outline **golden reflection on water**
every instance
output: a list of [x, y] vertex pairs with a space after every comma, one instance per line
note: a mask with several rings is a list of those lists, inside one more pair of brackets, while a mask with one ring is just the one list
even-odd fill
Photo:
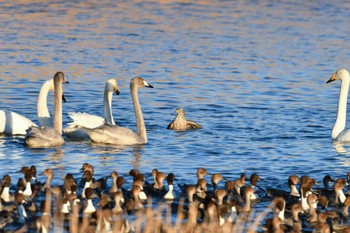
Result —
[[[24, 78], [28, 78], [32, 80], [37, 80], [43, 77], [49, 77], [59, 69], [63, 70], [72, 76], [80, 76], [87, 71], [88, 67], [74, 63], [65, 64], [65, 57], [76, 56], [79, 62], [79, 51], [83, 51], [87, 48], [101, 49], [105, 49], [107, 45], [113, 45], [117, 48], [121, 46], [120, 39], [116, 38], [115, 33], [121, 32], [118, 27], [120, 21], [124, 21], [120, 29], [123, 31], [127, 28], [128, 32], [138, 31], [145, 26], [137, 22], [154, 22], [151, 24], [147, 24], [148, 29], [164, 31], [171, 36], [183, 31], [201, 31], [203, 24], [211, 22], [201, 22], [189, 19], [183, 24], [178, 24], [179, 28], [161, 22], [168, 20], [167, 16], [155, 14], [151, 14], [140, 7], [130, 7], [130, 3], [119, 2], [113, 5], [102, 2], [86, 2], [60, 4], [41, 2], [43, 1], [20, 1], [20, 4], [29, 5], [36, 3], [44, 5], [41, 10], [8, 14], [3, 13], [1, 21], [11, 21], [10, 27], [5, 29], [4, 34], [13, 34], [17, 38], [21, 38], [21, 43], [13, 43], [9, 42], [4, 49], [8, 48], [7, 56], [15, 58], [24, 62], [24, 66], [30, 66], [30, 72], [24, 69], [23, 65], [18, 65], [11, 62], [7, 64], [0, 64], [0, 68], [7, 73], [13, 73], [11, 79], [16, 78], [20, 79]], [[125, 53], [121, 51], [115, 50], [113, 52], [106, 51], [100, 55], [102, 60], [110, 61], [114, 57], [124, 57]], [[123, 37], [122, 40], [126, 39], [131, 43], [142, 44], [145, 39], [141, 37]], [[162, 10], [166, 12], [171, 11], [172, 4], [162, 4], [165, 3], [173, 3], [175, 2], [160, 1]], [[209, 4], [214, 7], [217, 3], [213, 3], [209, 1], [199, 1], [195, 4]], [[147, 69], [147, 63], [143, 63], [136, 69], [141, 70]], [[33, 58], [44, 65], [31, 65]], [[9, 76], [2, 74], [0, 76], [1, 80], [9, 80]], [[176, 76], [182, 76], [187, 73], [180, 70], [176, 73]], [[103, 74], [103, 70], [95, 70], [97, 76]], [[4, 7], [11, 7], [12, 3], [6, 3]], [[74, 41], [67, 42], [69, 38], [74, 38]], [[119, 13], [127, 10], [127, 15]], [[125, 17], [133, 19], [132, 21], [126, 20], [125, 22]], [[147, 43], [152, 43], [153, 37], [152, 40], [147, 39]], [[184, 3], [188, 1], [176, 1]], [[178, 18], [180, 22], [185, 20]], [[155, 42], [153, 46], [158, 46]], [[59, 51], [61, 49], [68, 52]], [[176, 66], [171, 69], [176, 70]], [[26, 8], [22, 5], [21, 9]], [[168, 74], [174, 76], [175, 74]]]
[[[175, 48], [187, 50], [191, 54], [200, 51], [187, 35], [193, 33], [200, 33], [195, 39], [200, 45], [209, 50], [217, 45], [215, 39], [226, 32], [228, 36], [233, 35], [255, 43], [249, 45], [254, 52], [262, 49], [278, 59], [288, 55], [289, 50], [283, 51], [275, 48], [276, 44], [284, 45], [283, 40], [276, 41], [275, 35], [278, 31], [270, 31], [271, 19], [279, 17], [284, 14], [296, 19], [312, 17], [317, 20], [322, 17], [304, 7], [290, 15], [291, 9], [283, 8], [278, 11], [273, 11], [268, 7], [269, 1], [262, 1], [247, 8], [243, 1], [235, 2], [234, 8], [219, 13], [214, 10], [208, 13], [208, 17], [196, 17], [203, 12], [196, 12], [196, 7], [184, 18], [173, 9], [175, 3], [182, 3], [195, 4], [199, 8], [203, 5], [209, 5], [212, 9], [225, 7], [226, 2], [214, 1], [165, 1], [155, 6], [164, 14], [158, 14], [150, 9], [154, 5], [142, 4], [143, 1], [120, 2], [114, 3], [107, 1], [99, 2], [95, 1], [68, 3], [47, 3], [43, 1], [21, 1], [4, 3], [4, 7], [12, 7], [16, 4], [30, 5], [35, 3], [41, 5], [41, 10], [9, 14], [1, 13], [1, 22], [9, 21], [10, 28], [5, 28], [3, 33], [16, 35], [16, 38], [22, 38], [20, 43], [12, 43], [11, 39], [3, 48], [9, 50], [5, 56], [19, 58], [25, 63], [19, 65], [14, 62], [10, 62], [0, 65], [1, 70], [0, 79], [4, 80], [29, 78], [31, 80], [39, 80], [45, 77], [51, 77], [57, 70], [61, 70], [73, 77], [78, 77], [84, 80], [84, 74], [94, 73], [99, 78], [107, 72], [118, 72], [124, 68], [123, 62], [138, 56], [119, 48], [125, 47], [124, 42], [128, 43], [130, 47], [146, 45], [150, 51], [145, 51], [146, 56], [160, 52], [159, 59], [164, 60], [161, 56], [173, 56], [164, 53], [157, 43], [157, 36], [167, 35], [173, 43], [176, 36], [183, 41]], [[190, 66], [183, 68], [177, 65], [165, 64], [170, 69], [174, 71], [168, 74], [175, 81], [181, 83], [181, 77], [195, 78], [199, 76], [190, 70], [209, 66], [218, 67], [222, 66], [225, 50], [212, 54], [204, 54], [196, 64], [187, 57], [176, 57], [176, 60], [181, 59]], [[290, 20], [274, 20], [276, 27], [287, 32], [279, 34], [290, 42], [286, 45], [298, 48], [297, 44], [288, 39], [290, 31], [297, 27], [312, 34], [319, 29], [314, 27], [314, 21], [306, 20], [301, 22]], [[99, 63], [105, 63], [107, 70], [101, 69], [95, 69], [80, 63], [86, 59], [83, 52], [92, 48], [98, 55], [91, 57]], [[149, 70], [150, 63], [142, 58], [139, 65], [131, 71], [136, 74]], [[250, 22], [245, 24], [238, 24], [235, 28], [236, 19], [243, 19], [253, 14], [257, 17], [249, 17]], [[315, 49], [321, 53], [329, 42], [325, 44], [321, 41], [316, 41]], [[257, 66], [241, 63], [241, 69], [257, 70]], [[142, 34], [142, 28], [152, 31], [153, 37], [146, 37]], [[244, 79], [257, 80], [257, 76], [245, 74]], [[226, 47], [237, 49], [233, 38]], [[266, 10], [265, 14], [270, 17], [258, 17], [261, 9]], [[278, 67], [278, 63], [266, 63], [272, 69]], [[231, 60], [238, 59], [233, 57], [225, 58], [229, 66]], [[121, 63], [112, 64], [115, 58], [121, 58]], [[138, 34], [138, 36], [125, 36], [125, 32]], [[334, 45], [340, 44], [340, 40], [332, 40]], [[268, 33], [261, 33], [260, 28], [264, 29]], [[42, 63], [37, 66], [33, 59]], [[240, 59], [246, 59], [244, 53]], [[221, 58], [213, 59], [208, 62], [208, 58]], [[116, 50], [108, 50], [109, 46]], [[308, 60], [312, 66], [314, 61]], [[286, 66], [290, 66], [287, 61]]]

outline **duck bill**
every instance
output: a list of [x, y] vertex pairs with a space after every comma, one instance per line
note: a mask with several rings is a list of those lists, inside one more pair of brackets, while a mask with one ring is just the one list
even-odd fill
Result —
[[326, 82], [328, 83], [332, 82], [336, 80], [336, 73], [332, 74], [334, 75]]

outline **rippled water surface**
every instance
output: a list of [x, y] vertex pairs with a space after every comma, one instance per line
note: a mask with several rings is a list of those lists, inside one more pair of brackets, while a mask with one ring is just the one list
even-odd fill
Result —
[[[70, 121], [67, 113], [73, 111], [86, 112], [102, 116], [103, 112], [102, 97], [105, 81], [110, 78], [118, 78], [121, 95], [113, 97], [113, 112], [116, 123], [137, 130], [129, 88], [130, 78], [140, 75], [153, 85], [154, 89], [140, 89], [139, 94], [149, 139], [148, 145], [122, 148], [67, 141], [60, 149], [29, 149], [24, 146], [22, 137], [0, 137], [0, 176], [10, 173], [14, 180], [22, 175], [15, 172], [22, 166], [35, 164], [40, 172], [49, 167], [55, 169], [57, 175], [54, 182], [61, 183], [60, 177], [69, 172], [78, 176], [82, 163], [87, 162], [95, 166], [96, 177], [108, 176], [113, 169], [124, 175], [133, 167], [147, 174], [147, 179], [151, 181], [150, 173], [153, 168], [175, 173], [179, 183], [195, 182], [196, 167], [205, 167], [211, 173], [221, 172], [226, 179], [235, 179], [242, 173], [258, 173], [262, 178], [261, 187], [273, 186], [287, 188], [287, 177], [293, 173], [300, 175], [308, 174], [320, 182], [326, 173], [340, 178], [349, 171], [349, 146], [332, 144], [330, 134], [336, 115], [339, 83], [324, 84], [338, 68], [350, 68], [350, 48], [349, 43], [350, 27], [349, 12], [350, 4], [339, 1], [324, 3], [317, 1], [126, 1], [50, 1], [5, 1], [0, 3], [0, 55], [0, 108], [18, 112], [38, 123], [36, 116], [36, 99], [41, 84], [59, 70], [64, 72], [71, 84], [63, 85], [67, 101], [63, 106], [64, 126]], [[175, 116], [175, 109], [179, 107], [184, 108], [188, 118], [202, 125], [204, 129], [182, 132], [169, 131], [165, 128]], [[49, 106], [52, 111], [52, 96], [49, 96]]]

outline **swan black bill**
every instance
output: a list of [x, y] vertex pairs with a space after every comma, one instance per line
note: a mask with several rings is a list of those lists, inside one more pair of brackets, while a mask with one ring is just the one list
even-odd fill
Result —
[[115, 92], [116, 95], [119, 95], [120, 93], [119, 89], [118, 91], [117, 89]]
[[64, 79], [62, 83], [66, 83], [69, 84], [70, 83], [66, 78], [65, 76]]
[[329, 83], [332, 82], [336, 80], [336, 74], [332, 74], [334, 75], [325, 83]]
[[62, 101], [66, 103], [67, 102], [65, 97], [63, 93], [62, 95]]

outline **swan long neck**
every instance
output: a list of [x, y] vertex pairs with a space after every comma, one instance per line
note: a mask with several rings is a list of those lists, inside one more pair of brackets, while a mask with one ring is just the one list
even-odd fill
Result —
[[349, 86], [349, 79], [343, 79], [341, 83], [340, 93], [339, 94], [338, 109], [336, 121], [333, 128], [332, 133], [332, 139], [336, 139], [339, 134], [345, 129], [346, 123], [347, 100], [348, 96]]
[[143, 143], [147, 143], [148, 140], [146, 131], [145, 124], [141, 108], [139, 101], [138, 94], [138, 87], [131, 83], [130, 88], [132, 96], [132, 98], [134, 106], [135, 113], [137, 126], [138, 132], [138, 134], [141, 138]]
[[107, 89], [107, 83], [106, 86], [104, 94], [104, 116], [106, 121], [110, 124], [115, 125], [115, 124], [112, 113], [112, 98], [113, 92], [109, 92]]
[[47, 97], [50, 90], [52, 90], [51, 87], [53, 84], [53, 79], [49, 79], [51, 80], [47, 80], [42, 86], [39, 93], [37, 101], [37, 114], [39, 122], [41, 126], [48, 126], [48, 125], [47, 121], [50, 120], [50, 115], [47, 104]]
[[54, 85], [54, 113], [53, 128], [55, 129], [62, 135], [62, 95], [63, 95], [62, 82], [55, 82]]

